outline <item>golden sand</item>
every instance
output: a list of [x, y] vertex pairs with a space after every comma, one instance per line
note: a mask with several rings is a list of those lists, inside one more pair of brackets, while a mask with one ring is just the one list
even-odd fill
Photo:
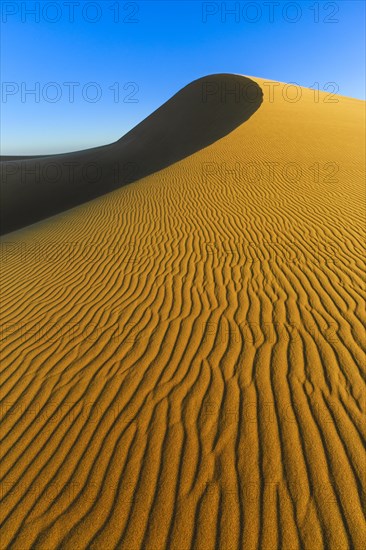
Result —
[[273, 88], [256, 78], [264, 93], [264, 103], [252, 117], [222, 139], [165, 169], [87, 203], [2, 238], [1, 316], [2, 342], [1, 548], [17, 549], [226, 550], [362, 549], [365, 542], [365, 457], [363, 441], [365, 434], [365, 292], [362, 254], [365, 213], [364, 180], [364, 102], [340, 96], [335, 103], [325, 94], [302, 88], [299, 102], [285, 100], [283, 83]]

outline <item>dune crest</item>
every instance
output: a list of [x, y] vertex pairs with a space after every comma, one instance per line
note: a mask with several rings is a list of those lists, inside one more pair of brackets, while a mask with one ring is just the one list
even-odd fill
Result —
[[252, 116], [262, 103], [262, 91], [257, 83], [243, 76], [223, 74], [207, 76], [194, 81], [182, 89], [163, 105], [115, 143], [83, 151], [43, 157], [3, 157], [0, 164], [1, 182], [1, 200], [0, 204], [1, 234], [10, 232], [75, 206], [160, 170], [200, 150], [226, 135]]

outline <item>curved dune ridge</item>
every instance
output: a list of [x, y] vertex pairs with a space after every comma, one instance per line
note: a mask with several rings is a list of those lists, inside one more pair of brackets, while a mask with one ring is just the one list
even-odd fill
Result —
[[83, 151], [43, 157], [2, 157], [0, 166], [1, 180], [1, 199], [0, 203], [1, 235], [16, 230], [87, 201], [160, 170], [194, 153], [227, 134], [252, 116], [262, 103], [263, 92], [256, 82], [240, 75], [221, 74], [204, 77], [196, 80], [185, 87], [158, 109], [115, 143]]
[[122, 188], [2, 238], [2, 348], [1, 547], [14, 549], [229, 550], [362, 549], [365, 541], [365, 362], [365, 295], [363, 255], [365, 207], [364, 198], [364, 102], [340, 96], [336, 102], [326, 94], [303, 88], [296, 103], [284, 84], [254, 79], [264, 92], [263, 103], [253, 116], [226, 136], [170, 166]]

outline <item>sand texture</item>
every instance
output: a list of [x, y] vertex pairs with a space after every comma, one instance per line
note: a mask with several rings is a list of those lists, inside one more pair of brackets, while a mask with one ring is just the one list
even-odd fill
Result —
[[[284, 85], [254, 78], [264, 94], [249, 116], [231, 96], [224, 94], [205, 118], [199, 122], [199, 136], [179, 126], [186, 113], [200, 114], [189, 95], [178, 106], [181, 114], [162, 119], [162, 128], [173, 125], [167, 141], [156, 143], [159, 121], [156, 116], [131, 153], [134, 162], [147, 176], [101, 195], [74, 207], [2, 237], [1, 310], [1, 549], [237, 550], [330, 550], [363, 549], [366, 538], [365, 525], [365, 293], [363, 256], [365, 216], [365, 149], [364, 126], [365, 102], [340, 96], [336, 103], [326, 94], [303, 88], [298, 102], [283, 98]], [[16, 227], [54, 212], [51, 191], [34, 219], [17, 213]], [[210, 77], [219, 90], [226, 76]]]

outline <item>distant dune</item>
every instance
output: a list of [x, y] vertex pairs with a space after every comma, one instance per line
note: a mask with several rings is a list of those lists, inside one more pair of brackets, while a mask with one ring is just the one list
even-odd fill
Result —
[[223, 74], [205, 77], [192, 82], [118, 141], [110, 145], [61, 155], [25, 157], [0, 157], [1, 191], [1, 234], [18, 229], [104, 194], [162, 169], [207, 146], [230, 132], [253, 115], [262, 103], [262, 92], [257, 83], [243, 76]]
[[136, 162], [139, 170], [129, 180], [149, 175], [70, 210], [66, 206], [127, 182], [101, 182], [94, 191], [88, 188], [65, 195], [47, 192], [41, 208], [32, 196], [13, 197], [10, 187], [5, 187], [5, 206], [16, 218], [5, 217], [5, 231], [51, 214], [56, 195], [61, 213], [2, 237], [1, 380], [1, 549], [210, 550], [340, 550], [365, 548], [365, 369], [364, 172], [365, 168], [364, 101], [302, 89], [293, 90], [280, 83], [250, 77], [263, 92], [263, 101], [242, 103], [221, 92], [221, 82], [250, 82], [233, 75], [209, 76], [212, 105], [196, 102], [200, 81], [184, 90], [115, 145], [74, 155], [84, 159], [110, 159], [123, 150], [123, 161]]

